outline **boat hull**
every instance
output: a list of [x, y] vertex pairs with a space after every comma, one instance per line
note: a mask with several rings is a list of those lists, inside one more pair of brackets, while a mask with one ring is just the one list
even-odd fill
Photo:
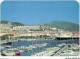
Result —
[[56, 40], [64, 40], [75, 39], [79, 39], [79, 37], [56, 37], [55, 41]]

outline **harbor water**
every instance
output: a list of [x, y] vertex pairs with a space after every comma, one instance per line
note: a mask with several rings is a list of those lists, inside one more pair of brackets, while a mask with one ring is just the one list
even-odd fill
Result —
[[[12, 45], [2, 45], [3, 47], [8, 46], [12, 46], [10, 47], [15, 48], [23, 46], [29, 47], [29, 45], [38, 44], [48, 43], [46, 44], [48, 45], [41, 47], [39, 47], [40, 45], [36, 48], [33, 48], [31, 51], [27, 52], [22, 52], [21, 51], [20, 56], [30, 56], [34, 54], [38, 53], [47, 49], [47, 48], [54, 47], [55, 47], [59, 44], [64, 43], [69, 44], [78, 43], [79, 45], [79, 39], [73, 39], [75, 40], [70, 39], [68, 40], [36, 40], [32, 41], [22, 40], [18, 40], [18, 42], [13, 42]], [[8, 49], [7, 47], [5, 50]], [[16, 51], [17, 51], [17, 50], [16, 49]]]

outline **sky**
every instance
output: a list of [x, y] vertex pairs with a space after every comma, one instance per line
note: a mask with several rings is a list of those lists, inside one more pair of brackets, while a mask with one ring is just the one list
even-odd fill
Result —
[[3, 3], [2, 1], [1, 8], [1, 20], [5, 20], [14, 22], [18, 22], [30, 25], [34, 25], [46, 23], [54, 21], [66, 21], [74, 23], [79, 24], [79, 6], [78, 2], [74, 1], [4, 1]]

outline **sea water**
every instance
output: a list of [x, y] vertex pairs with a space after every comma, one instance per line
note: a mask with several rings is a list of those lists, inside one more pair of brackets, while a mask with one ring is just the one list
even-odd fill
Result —
[[[47, 43], [47, 45], [46, 46], [42, 47], [32, 48], [34, 49], [28, 52], [24, 52], [20, 53], [20, 56], [31, 56], [32, 55], [40, 52], [44, 50], [42, 49], [44, 48], [45, 51], [46, 49], [51, 47], [55, 47], [59, 44], [64, 43], [68, 44], [77, 43], [79, 44], [79, 39], [73, 39], [75, 40], [70, 39], [68, 40], [36, 40], [32, 41], [20, 40], [17, 42], [13, 42], [11, 46], [13, 47], [11, 48], [15, 48], [23, 46], [29, 47], [29, 45], [36, 44], [40, 44]], [[1, 46], [5, 46], [7, 45], [3, 45]], [[8, 49], [7, 47], [6, 49]]]

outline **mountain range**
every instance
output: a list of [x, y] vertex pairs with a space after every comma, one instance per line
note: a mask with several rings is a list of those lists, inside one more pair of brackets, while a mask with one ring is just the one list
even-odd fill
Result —
[[58, 29], [62, 29], [66, 31], [79, 31], [79, 24], [77, 24], [65, 21], [54, 21], [47, 23], [46, 23], [42, 25], [53, 27], [51, 28], [56, 27]]
[[[79, 31], [79, 24], [77, 24], [65, 21], [54, 21], [46, 23], [42, 24], [45, 26], [50, 26], [52, 28], [56, 27], [58, 29], [62, 29], [66, 31]], [[11, 22], [12, 25], [17, 26], [23, 26], [26, 25], [18, 22], [17, 22]], [[2, 24], [6, 24], [10, 21], [1, 21]]]
[[[11, 25], [16, 26], [23, 26], [24, 24], [17, 22], [11, 22]], [[0, 21], [2, 25], [3, 24], [9, 24], [7, 23], [11, 21], [9, 21]]]

